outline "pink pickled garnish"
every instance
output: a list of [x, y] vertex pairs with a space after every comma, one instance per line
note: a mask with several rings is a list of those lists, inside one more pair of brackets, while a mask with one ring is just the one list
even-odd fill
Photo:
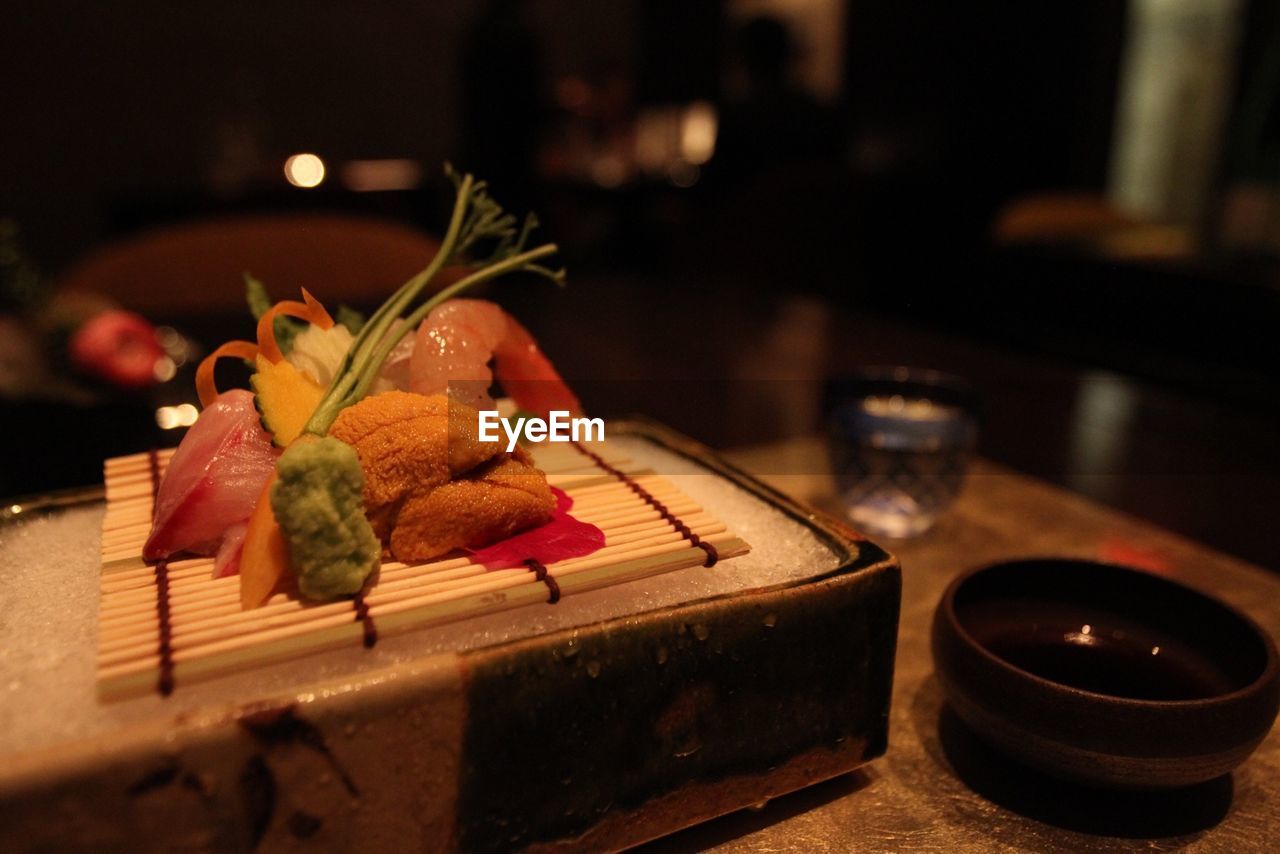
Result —
[[562, 490], [551, 486], [556, 502], [553, 519], [548, 523], [479, 550], [470, 550], [473, 559], [490, 570], [520, 567], [530, 558], [547, 566], [559, 561], [591, 555], [605, 546], [605, 535], [597, 526], [577, 520], [568, 513], [574, 500]]

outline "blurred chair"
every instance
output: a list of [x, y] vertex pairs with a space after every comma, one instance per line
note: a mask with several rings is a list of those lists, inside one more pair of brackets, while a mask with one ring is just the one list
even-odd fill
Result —
[[1047, 193], [1028, 196], [1011, 202], [997, 216], [992, 229], [993, 240], [997, 246], [1062, 246], [1085, 247], [1098, 255], [1118, 259], [1173, 259], [1186, 257], [1194, 253], [1197, 246], [1196, 237], [1192, 230], [1180, 225], [1143, 222], [1115, 208], [1102, 195], [1083, 193]]
[[341, 302], [358, 305], [378, 303], [431, 260], [440, 245], [437, 239], [402, 224], [341, 215], [319, 214], [311, 215], [260, 215], [212, 219], [153, 230], [97, 250], [66, 273], [59, 287], [104, 294], [129, 309], [157, 319], [244, 309], [244, 273], [249, 272], [264, 282], [274, 299], [297, 298], [299, 287], [306, 287], [329, 305]]
[[1000, 245], [1074, 242], [1087, 241], [1137, 225], [1136, 221], [1112, 207], [1102, 195], [1089, 193], [1046, 193], [1019, 198], [1007, 205], [998, 215], [993, 227], [993, 239]]

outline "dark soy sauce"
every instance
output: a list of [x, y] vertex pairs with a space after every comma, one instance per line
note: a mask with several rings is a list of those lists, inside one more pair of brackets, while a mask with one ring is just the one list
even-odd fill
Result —
[[1041, 678], [1091, 692], [1133, 699], [1166, 701], [1202, 699], [1229, 693], [1240, 686], [1207, 654], [1165, 632], [1121, 616], [1090, 607], [1025, 598], [979, 601], [963, 606], [960, 620], [977, 641], [998, 657]]

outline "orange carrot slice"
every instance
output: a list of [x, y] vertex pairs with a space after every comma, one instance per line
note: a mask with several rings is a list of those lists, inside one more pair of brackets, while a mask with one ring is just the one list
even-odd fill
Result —
[[270, 490], [277, 477], [274, 468], [262, 489], [256, 506], [250, 517], [242, 548], [239, 570], [241, 607], [246, 610], [261, 607], [281, 584], [289, 570], [289, 557], [287, 544], [273, 513], [270, 502]]
[[253, 342], [234, 340], [222, 344], [201, 362], [196, 372], [196, 388], [202, 407], [206, 407], [213, 403], [218, 396], [214, 374], [214, 368], [218, 359], [226, 357], [237, 357], [244, 360], [253, 361], [258, 354], [259, 348]]
[[287, 316], [302, 319], [322, 329], [333, 328], [334, 322], [321, 303], [317, 300], [304, 288], [302, 292], [304, 302], [283, 300], [269, 308], [259, 319], [257, 329], [258, 348], [263, 357], [272, 363], [277, 363], [283, 359], [283, 354], [275, 337], [274, 330], [274, 321], [277, 316]]

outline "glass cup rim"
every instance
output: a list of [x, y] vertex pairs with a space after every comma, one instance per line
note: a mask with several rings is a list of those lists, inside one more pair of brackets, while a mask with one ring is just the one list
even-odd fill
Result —
[[829, 421], [837, 412], [855, 401], [879, 394], [901, 394], [905, 397], [924, 399], [955, 407], [971, 419], [980, 420], [981, 410], [979, 397], [972, 383], [963, 377], [936, 369], [899, 365], [876, 365], [829, 377], [824, 384], [823, 405], [824, 419]]

